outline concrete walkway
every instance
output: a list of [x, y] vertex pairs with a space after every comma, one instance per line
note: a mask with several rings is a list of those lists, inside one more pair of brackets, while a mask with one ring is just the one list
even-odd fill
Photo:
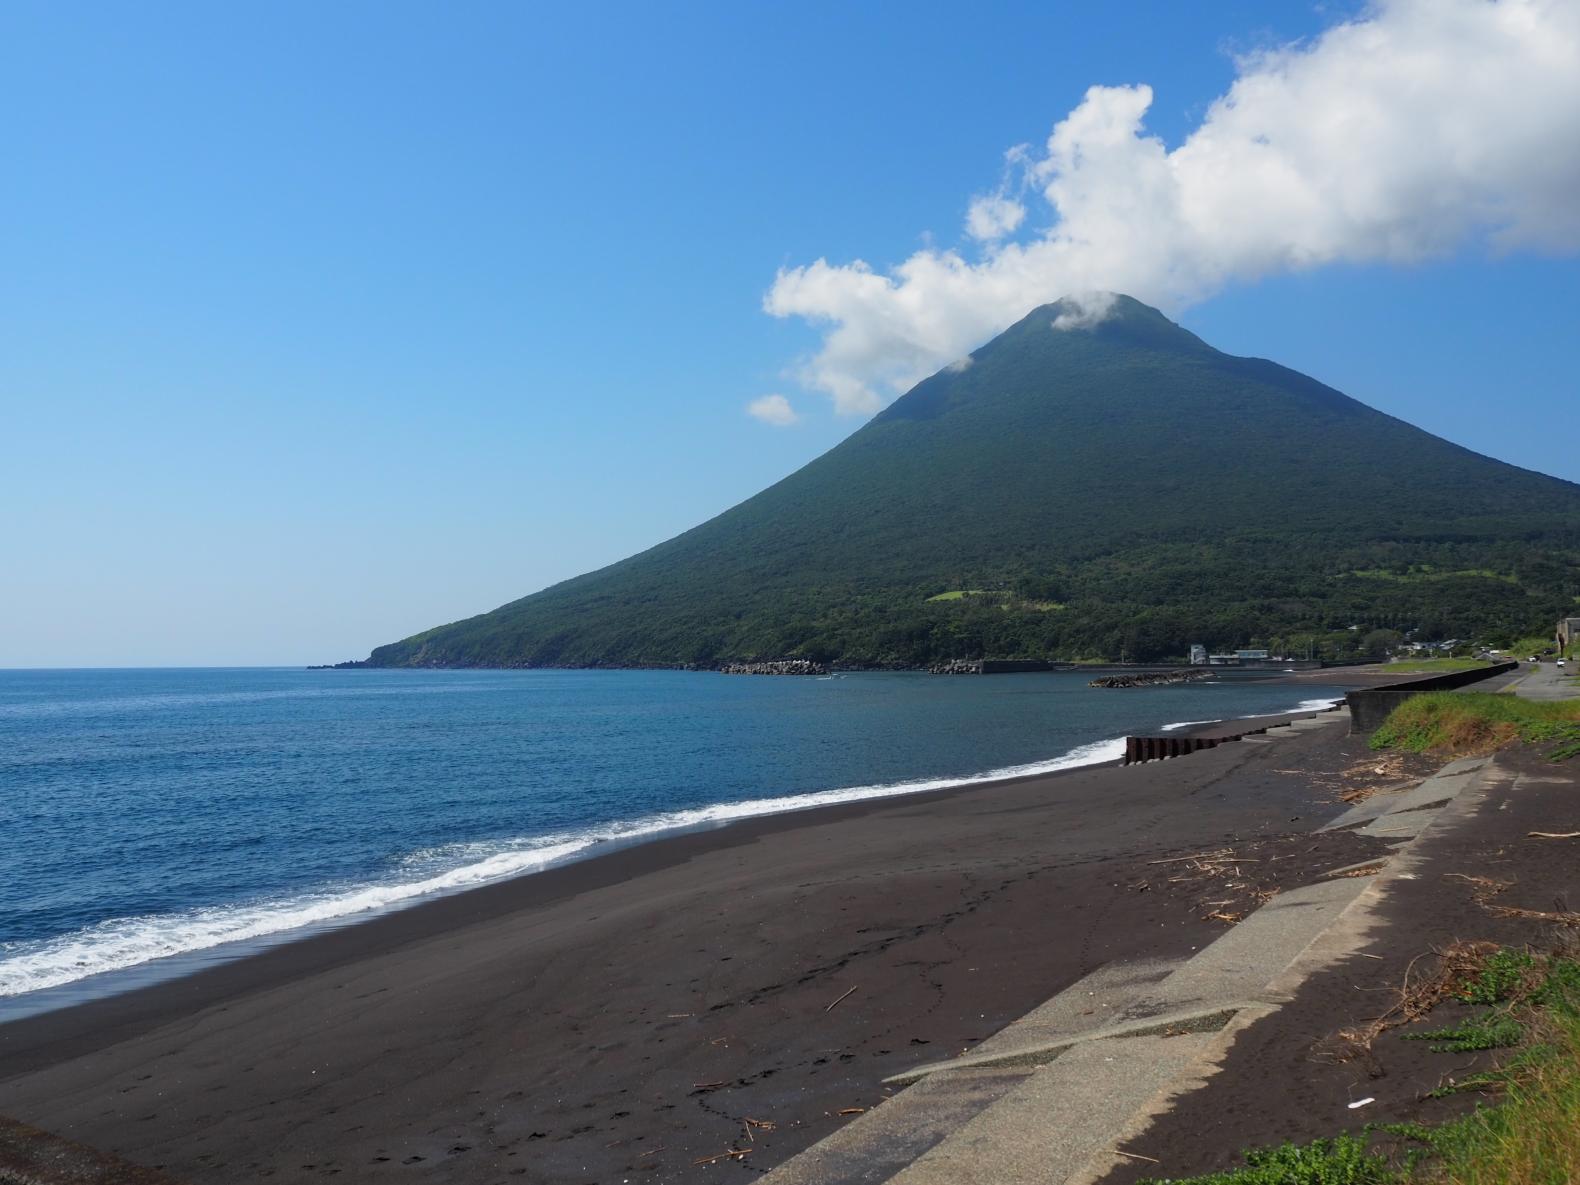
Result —
[[[837, 1182], [893, 1182], [897, 1185], [1052, 1185], [1094, 1182], [1125, 1157], [1124, 1146], [1178, 1095], [1205, 1083], [1241, 1029], [1285, 1004], [1308, 975], [1356, 949], [1368, 939], [1371, 913], [1388, 878], [1409, 873], [1411, 842], [1445, 812], [1467, 811], [1481, 782], [1495, 772], [1489, 760], [1457, 761], [1412, 790], [1362, 802], [1327, 826], [1354, 827], [1402, 845], [1365, 866], [1382, 868], [1378, 876], [1335, 876], [1279, 895], [1189, 959], [1102, 967], [961, 1058], [917, 1068], [890, 1081], [899, 1094], [767, 1175], [770, 1185], [832, 1185]], [[1274, 744], [1308, 729], [1345, 727], [1344, 715], [1314, 716], [1243, 743]]]
[[1544, 662], [1532, 668], [1508, 688], [1516, 695], [1533, 700], [1554, 701], [1580, 698], [1580, 664], [1559, 668], [1553, 663]]

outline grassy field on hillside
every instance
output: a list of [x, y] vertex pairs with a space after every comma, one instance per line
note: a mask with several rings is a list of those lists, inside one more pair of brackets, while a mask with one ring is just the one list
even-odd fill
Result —
[[1416, 582], [1452, 579], [1458, 577], [1466, 577], [1499, 580], [1508, 583], [1519, 583], [1516, 576], [1485, 568], [1472, 568], [1449, 570], [1441, 570], [1428, 565], [1416, 565], [1405, 571], [1397, 571], [1381, 568], [1355, 570], [1348, 574], [1359, 577], [1397, 582]]

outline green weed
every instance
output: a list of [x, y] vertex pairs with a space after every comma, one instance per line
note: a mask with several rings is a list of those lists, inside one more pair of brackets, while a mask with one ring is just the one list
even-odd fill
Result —
[[1580, 962], [1564, 957], [1555, 957], [1550, 959], [1543, 983], [1531, 996], [1532, 1003], [1540, 1007], [1548, 1008], [1568, 1018], [1580, 1018]]
[[1411, 1158], [1412, 1166], [1429, 1157], [1428, 1172], [1410, 1177], [1448, 1185], [1569, 1185], [1580, 1180], [1580, 1020], [1548, 1013], [1547, 1038], [1497, 1075], [1504, 1099], [1497, 1107], [1483, 1108], [1460, 1120], [1434, 1128], [1411, 1126], [1385, 1129], [1419, 1142], [1425, 1155]]
[[1365, 1137], [1341, 1135], [1331, 1139], [1320, 1139], [1305, 1145], [1285, 1144], [1275, 1149], [1244, 1151], [1245, 1167], [1223, 1172], [1187, 1178], [1166, 1178], [1149, 1180], [1141, 1185], [1390, 1185], [1400, 1179], [1384, 1158], [1368, 1151]]
[[[1188, 1178], [1153, 1178], [1142, 1185], [1573, 1185], [1580, 1180], [1580, 962], [1561, 955], [1534, 956], [1527, 951], [1502, 948], [1483, 958], [1477, 971], [1451, 987], [1451, 997], [1491, 1007], [1473, 1018], [1410, 1038], [1442, 1042], [1434, 1049], [1458, 1053], [1524, 1044], [1515, 1056], [1501, 1065], [1430, 1093], [1437, 1098], [1468, 1090], [1498, 1091], [1502, 1101], [1442, 1125], [1390, 1124], [1296, 1145], [1242, 1152], [1245, 1167]], [[1394, 1138], [1377, 1143], [1378, 1132]]]
[[1510, 1047], [1519, 1043], [1524, 1034], [1524, 1026], [1506, 1012], [1489, 1011], [1454, 1025], [1419, 1033], [1407, 1034], [1404, 1039], [1439, 1042], [1430, 1047], [1435, 1052], [1451, 1052], [1460, 1053]]
[[1478, 974], [1456, 986], [1454, 994], [1460, 1001], [1469, 1004], [1492, 1005], [1510, 998], [1526, 981], [1531, 971], [1536, 965], [1536, 959], [1527, 952], [1504, 948], [1494, 953], [1486, 960]]

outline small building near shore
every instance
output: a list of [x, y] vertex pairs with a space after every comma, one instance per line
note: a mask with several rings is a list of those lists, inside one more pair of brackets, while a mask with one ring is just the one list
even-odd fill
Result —
[[1556, 637], [1561, 650], [1567, 650], [1580, 641], [1580, 617], [1569, 617], [1559, 620], [1556, 631]]
[[[1233, 652], [1207, 654], [1205, 657], [1207, 665], [1242, 665], [1248, 663], [1260, 663], [1270, 661], [1270, 652], [1265, 649], [1240, 649]], [[1192, 653], [1192, 663], [1196, 663], [1194, 647]]]
[[1192, 644], [1190, 648], [1190, 656], [1189, 661], [1192, 666], [1208, 665], [1208, 655], [1207, 648], [1202, 644]]

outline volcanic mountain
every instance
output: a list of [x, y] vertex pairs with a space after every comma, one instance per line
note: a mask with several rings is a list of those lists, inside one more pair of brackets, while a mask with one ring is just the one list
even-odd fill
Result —
[[1433, 637], [1542, 631], [1580, 594], [1580, 486], [1502, 463], [1431, 435], [1273, 362], [1221, 353], [1142, 302], [1118, 295], [1095, 324], [1088, 304], [1068, 300], [1041, 307], [962, 361], [923, 381], [835, 448], [749, 500], [652, 549], [479, 615], [375, 649], [370, 666], [647, 666], [797, 657], [899, 667], [956, 657], [1156, 658], [1183, 654], [1189, 645], [1291, 644], [1296, 636], [1383, 626]]

